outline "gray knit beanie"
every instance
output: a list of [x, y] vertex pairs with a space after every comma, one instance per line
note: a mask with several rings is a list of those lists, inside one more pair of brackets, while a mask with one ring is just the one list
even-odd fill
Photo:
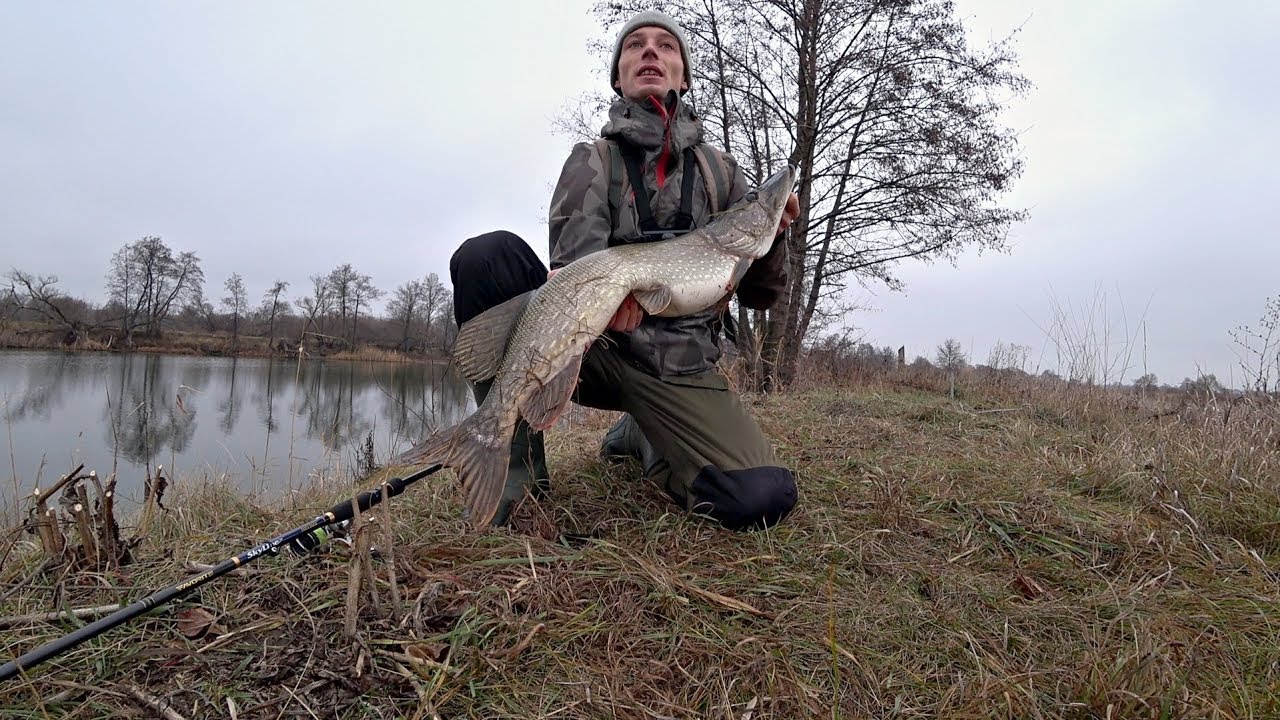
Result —
[[692, 77], [690, 60], [687, 44], [682, 29], [672, 17], [659, 11], [647, 10], [639, 13], [632, 17], [622, 28], [616, 38], [611, 64], [610, 85], [614, 89], [615, 93], [621, 95], [621, 90], [616, 87], [618, 79], [618, 67], [623, 41], [631, 33], [639, 28], [649, 26], [656, 26], [666, 30], [676, 37], [680, 47], [684, 68], [684, 81], [687, 86], [692, 87]]

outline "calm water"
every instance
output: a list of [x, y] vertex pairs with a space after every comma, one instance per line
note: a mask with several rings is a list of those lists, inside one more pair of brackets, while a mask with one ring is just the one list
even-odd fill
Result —
[[46, 486], [81, 463], [104, 478], [116, 468], [122, 500], [140, 499], [147, 468], [163, 464], [167, 477], [225, 473], [242, 490], [278, 490], [301, 484], [312, 471], [349, 470], [371, 432], [377, 461], [409, 447], [433, 426], [455, 424], [475, 407], [464, 380], [440, 365], [218, 358], [133, 354], [0, 351], [0, 405], [5, 422], [0, 438], [0, 506], [17, 491], [25, 494], [38, 483]]

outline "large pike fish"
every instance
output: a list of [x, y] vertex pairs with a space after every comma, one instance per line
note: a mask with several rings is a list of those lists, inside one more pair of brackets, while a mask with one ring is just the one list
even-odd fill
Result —
[[511, 439], [521, 417], [537, 432], [552, 427], [571, 402], [584, 355], [591, 343], [604, 331], [626, 297], [632, 294], [647, 313], [665, 317], [688, 315], [709, 308], [731, 294], [752, 262], [769, 252], [795, 180], [795, 169], [787, 166], [704, 227], [669, 240], [617, 246], [586, 255], [558, 270], [539, 288], [486, 311], [463, 325], [455, 342], [453, 360], [464, 377], [473, 382], [495, 378], [487, 397], [474, 413], [450, 429], [437, 432], [395, 460], [396, 464], [440, 464], [454, 469], [461, 482], [470, 519], [476, 526], [486, 526], [497, 511], [506, 480]]

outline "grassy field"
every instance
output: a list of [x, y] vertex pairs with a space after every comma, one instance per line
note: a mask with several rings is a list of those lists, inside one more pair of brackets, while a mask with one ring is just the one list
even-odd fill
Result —
[[[631, 467], [601, 464], [593, 452], [612, 415], [576, 409], [548, 438], [555, 483], [550, 500], [523, 506], [514, 528], [474, 534], [457, 519], [456, 496], [446, 473], [424, 481], [371, 517], [353, 546], [336, 541], [303, 558], [267, 558], [58, 658], [0, 687], [4, 718], [140, 717], [199, 718], [1048, 718], [1263, 718], [1280, 716], [1280, 408], [1275, 404], [1108, 391], [1032, 381], [963, 380], [953, 401], [938, 376], [885, 375], [811, 386], [749, 402], [800, 482], [800, 504], [786, 523], [768, 532], [735, 535], [679, 513]], [[101, 573], [65, 567], [39, 573], [40, 547], [30, 534], [8, 533], [0, 541], [0, 616], [132, 600], [300, 523], [350, 492], [347, 482], [324, 480], [306, 493], [268, 502], [227, 493], [217, 478], [184, 478], [175, 483], [130, 564]], [[11, 656], [75, 628], [27, 621], [0, 631], [0, 651]]]

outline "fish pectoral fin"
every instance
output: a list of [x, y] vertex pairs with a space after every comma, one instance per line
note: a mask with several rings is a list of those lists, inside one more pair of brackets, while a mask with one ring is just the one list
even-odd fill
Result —
[[454, 345], [453, 360], [464, 377], [471, 381], [481, 381], [495, 376], [501, 364], [508, 340], [519, 318], [528, 304], [534, 291], [529, 291], [508, 300], [476, 316], [462, 325]]
[[521, 414], [534, 431], [543, 431], [552, 427], [567, 408], [571, 401], [581, 368], [583, 356], [577, 354], [569, 363], [546, 382], [535, 392], [521, 409]]
[[633, 295], [644, 310], [651, 315], [658, 315], [670, 305], [672, 300], [672, 294], [669, 286], [661, 285], [650, 289], [633, 291]]

